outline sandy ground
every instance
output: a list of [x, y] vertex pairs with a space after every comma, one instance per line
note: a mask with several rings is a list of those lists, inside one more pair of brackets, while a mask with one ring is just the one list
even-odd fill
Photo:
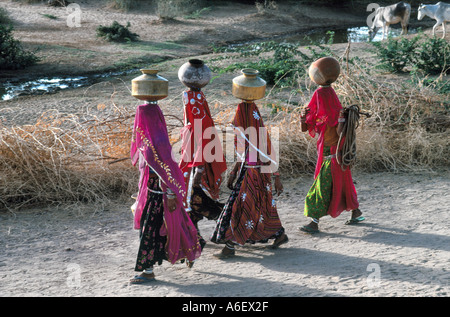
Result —
[[[321, 222], [321, 233], [312, 236], [301, 233], [297, 228], [309, 222], [302, 214], [304, 196], [312, 182], [312, 175], [301, 175], [293, 180], [284, 180], [285, 192], [277, 200], [279, 214], [290, 239], [289, 243], [274, 251], [265, 245], [250, 245], [239, 248], [235, 258], [222, 261], [211, 256], [222, 247], [209, 243], [193, 268], [189, 269], [183, 264], [170, 265], [166, 262], [155, 270], [158, 280], [148, 285], [129, 285], [128, 280], [132, 277], [138, 245], [138, 232], [132, 229], [131, 200], [116, 201], [99, 213], [89, 206], [44, 207], [8, 213], [0, 213], [0, 296], [83, 296], [164, 297], [269, 296], [273, 297], [302, 296], [352, 296], [385, 297], [427, 296], [448, 297], [450, 289], [450, 244], [448, 214], [449, 208], [450, 173], [446, 171], [411, 174], [380, 173], [376, 174], [354, 173], [359, 199], [367, 221], [355, 226], [344, 225], [349, 213], [336, 219], [326, 218]], [[64, 9], [22, 5], [17, 2], [2, 1], [16, 22], [16, 34], [28, 48], [40, 47], [39, 53], [44, 59], [38, 65], [20, 72], [2, 73], [2, 77], [26, 78], [44, 74], [96, 72], [128, 58], [172, 58], [163, 67], [164, 76], [171, 81], [169, 103], [180, 95], [181, 84], [177, 82], [175, 70], [184, 62], [183, 57], [205, 54], [205, 44], [212, 40], [230, 42], [292, 32], [321, 25], [332, 20], [341, 26], [362, 19], [351, 15], [332, 14], [333, 10], [312, 8], [280, 9], [276, 13], [260, 16], [253, 7], [243, 5], [236, 11], [224, 6], [209, 13], [209, 18], [190, 21], [181, 19], [163, 25], [156, 21], [156, 16], [134, 11], [127, 14], [93, 5], [91, 1], [80, 1], [86, 7], [81, 29], [66, 29]], [[31, 123], [44, 111], [54, 109], [63, 112], [76, 112], [85, 107], [95, 108], [98, 104], [110, 102], [133, 107], [135, 103], [129, 96], [130, 80], [134, 75], [86, 88], [64, 91], [51, 95], [25, 97], [0, 103], [1, 114], [15, 124]], [[134, 31], [142, 30], [135, 25], [146, 25], [152, 32], [139, 32], [144, 42], [132, 47], [105, 43], [95, 37], [95, 27], [100, 24], [109, 24], [115, 19], [122, 23], [132, 19]], [[210, 104], [232, 102], [229, 83], [234, 73], [220, 78], [208, 86], [207, 96]], [[215, 225], [213, 221], [202, 221], [199, 226], [205, 238], [209, 237]], [[58, 21], [42, 17], [44, 13], [59, 16]], [[168, 106], [166, 113], [176, 113], [179, 109]], [[201, 38], [203, 43], [192, 45], [193, 38]], [[226, 189], [220, 198], [225, 199], [229, 193]]]
[[[303, 199], [312, 180], [310, 175], [285, 183], [286, 191], [277, 200], [278, 210], [290, 241], [277, 250], [273, 250], [262, 244], [239, 246], [235, 259], [219, 260], [212, 256], [223, 247], [209, 242], [191, 270], [183, 264], [170, 265], [166, 262], [155, 268], [157, 280], [147, 285], [130, 285], [128, 281], [133, 276], [138, 244], [138, 232], [132, 229], [132, 215], [129, 209], [130, 202], [116, 202], [106, 212], [91, 214], [88, 206], [78, 209], [39, 209], [0, 215], [0, 226], [2, 250], [0, 254], [0, 296], [113, 296], [134, 297], [138, 296], [161, 297], [240, 297], [341, 296], [382, 297], [430, 296], [445, 297], [450, 295], [450, 243], [448, 221], [450, 180], [448, 173], [394, 174], [354, 174], [361, 207], [366, 217], [365, 222], [352, 226], [344, 225], [349, 213], [336, 218], [324, 218], [319, 235], [309, 235], [299, 232], [298, 227], [309, 222], [302, 214]], [[214, 221], [202, 220], [199, 228], [205, 237], [209, 237], [214, 228]], [[221, 197], [226, 198], [229, 192], [225, 191]]]

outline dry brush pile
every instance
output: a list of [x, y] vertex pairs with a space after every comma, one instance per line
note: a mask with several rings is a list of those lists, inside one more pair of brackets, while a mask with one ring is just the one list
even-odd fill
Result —
[[135, 171], [131, 167], [129, 163], [119, 159], [126, 157], [129, 151], [129, 142], [131, 138], [130, 121], [132, 117], [121, 108], [110, 109], [108, 116], [103, 117], [62, 114], [56, 111], [45, 113], [34, 125], [16, 126], [0, 126], [0, 208], [13, 209], [42, 203], [49, 204], [88, 202], [104, 202], [113, 197], [130, 192]]
[[[0, 123], [0, 209], [12, 210], [36, 204], [54, 204], [81, 203], [101, 204], [117, 197], [129, 198], [137, 189], [137, 169], [130, 164], [129, 152], [135, 108], [130, 109], [118, 107], [114, 103], [108, 106], [99, 104], [96, 114], [88, 111], [77, 114], [63, 114], [57, 111], [45, 112], [34, 125], [12, 126]], [[448, 167], [450, 154], [447, 129], [450, 125], [448, 97], [437, 94], [431, 87], [423, 87], [403, 82], [398, 82], [373, 76], [357, 64], [346, 66], [343, 60], [343, 72], [334, 87], [344, 106], [356, 104], [373, 115], [369, 118], [362, 117], [360, 126], [357, 131], [357, 160], [355, 169], [366, 172], [389, 171], [409, 171]], [[284, 177], [313, 172], [316, 156], [316, 141], [300, 131], [299, 106], [307, 104], [315, 86], [310, 86], [303, 92], [302, 101], [295, 105], [289, 103], [271, 115], [271, 95], [259, 105], [264, 112], [266, 125], [278, 128], [280, 167]], [[218, 127], [224, 129], [233, 116], [236, 105], [225, 105], [212, 100], [212, 112]], [[172, 144], [179, 145], [179, 129], [183, 123], [180, 118], [162, 110], [166, 113]], [[178, 102], [173, 99], [166, 102]]]
[[[362, 110], [371, 114], [369, 118], [361, 116], [360, 125], [357, 131], [357, 157], [355, 169], [366, 172], [389, 171], [414, 171], [438, 169], [449, 166], [450, 142], [447, 130], [450, 126], [450, 101], [446, 94], [438, 94], [432, 87], [419, 85], [406, 81], [397, 81], [387, 77], [370, 75], [366, 68], [357, 63], [343, 67], [341, 75], [338, 80], [333, 86], [343, 106], [358, 105]], [[292, 175], [297, 171], [313, 171], [316, 158], [316, 139], [312, 140], [307, 134], [300, 132], [299, 114], [302, 106], [307, 104], [315, 86], [310, 86], [310, 92], [302, 95], [302, 102], [298, 105], [288, 105], [275, 117], [279, 120], [278, 125], [280, 133], [280, 144], [281, 168]]]

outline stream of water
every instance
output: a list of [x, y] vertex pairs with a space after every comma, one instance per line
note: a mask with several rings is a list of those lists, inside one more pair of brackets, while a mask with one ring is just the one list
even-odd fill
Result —
[[[115, 76], [127, 74], [137, 70], [133, 70], [127, 72], [102, 74], [87, 76], [45, 78], [22, 82], [13, 81], [7, 82], [0, 87], [0, 100], [9, 100], [19, 96], [25, 95], [51, 93], [64, 89], [77, 88], [91, 85], [102, 80]], [[333, 43], [362, 42], [368, 41], [368, 26], [362, 26], [343, 29], [333, 30], [334, 34]], [[282, 37], [282, 40], [288, 42], [299, 43], [302, 45], [310, 45], [311, 43], [326, 43], [330, 37], [327, 30], [313, 30], [309, 32], [285, 37]], [[390, 28], [390, 36], [397, 36], [401, 33], [401, 28]], [[380, 41], [382, 36], [381, 30], [372, 41]], [[415, 30], [410, 29], [409, 33], [415, 33]]]
[[29, 81], [12, 81], [4, 83], [0, 88], [0, 100], [9, 100], [19, 96], [28, 95], [37, 95], [47, 93], [53, 93], [63, 89], [76, 88], [88, 86], [112, 77], [119, 76], [123, 76], [129, 74], [129, 73], [139, 71], [136, 69], [120, 72], [111, 72], [86, 76], [64, 77], [42, 78]]

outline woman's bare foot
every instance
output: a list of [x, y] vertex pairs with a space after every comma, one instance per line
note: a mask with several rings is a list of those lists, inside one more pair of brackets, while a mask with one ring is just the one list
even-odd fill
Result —
[[361, 216], [362, 214], [362, 213], [359, 209], [356, 209], [352, 210], [352, 219], [355, 219]]

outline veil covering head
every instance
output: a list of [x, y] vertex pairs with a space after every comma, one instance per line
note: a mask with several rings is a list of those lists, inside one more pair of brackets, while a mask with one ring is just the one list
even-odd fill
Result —
[[308, 105], [310, 110], [306, 117], [306, 121], [309, 133], [311, 137], [315, 137], [316, 134], [318, 134], [317, 150], [318, 154], [318, 159], [316, 167], [315, 176], [319, 173], [323, 158], [324, 134], [327, 126], [333, 127], [337, 125], [340, 111], [342, 106], [333, 88], [331, 87], [319, 87], [314, 93]]
[[130, 152], [133, 165], [139, 164], [140, 175], [139, 184], [139, 190], [134, 218], [134, 228], [139, 229], [143, 210], [146, 204], [148, 193], [147, 183], [150, 175], [149, 167], [157, 174], [161, 182], [161, 188], [164, 193], [169, 189], [175, 194], [178, 201], [177, 208], [173, 211], [167, 211], [167, 195], [164, 195], [164, 224], [161, 230], [161, 235], [167, 235], [167, 243], [166, 247], [168, 259], [172, 264], [181, 259], [187, 258], [191, 262], [200, 256], [201, 251], [197, 236], [197, 231], [185, 210], [182, 203], [186, 194], [186, 189], [182, 173], [177, 163], [172, 158], [172, 147], [169, 141], [166, 123], [158, 104], [145, 104], [137, 107]]

